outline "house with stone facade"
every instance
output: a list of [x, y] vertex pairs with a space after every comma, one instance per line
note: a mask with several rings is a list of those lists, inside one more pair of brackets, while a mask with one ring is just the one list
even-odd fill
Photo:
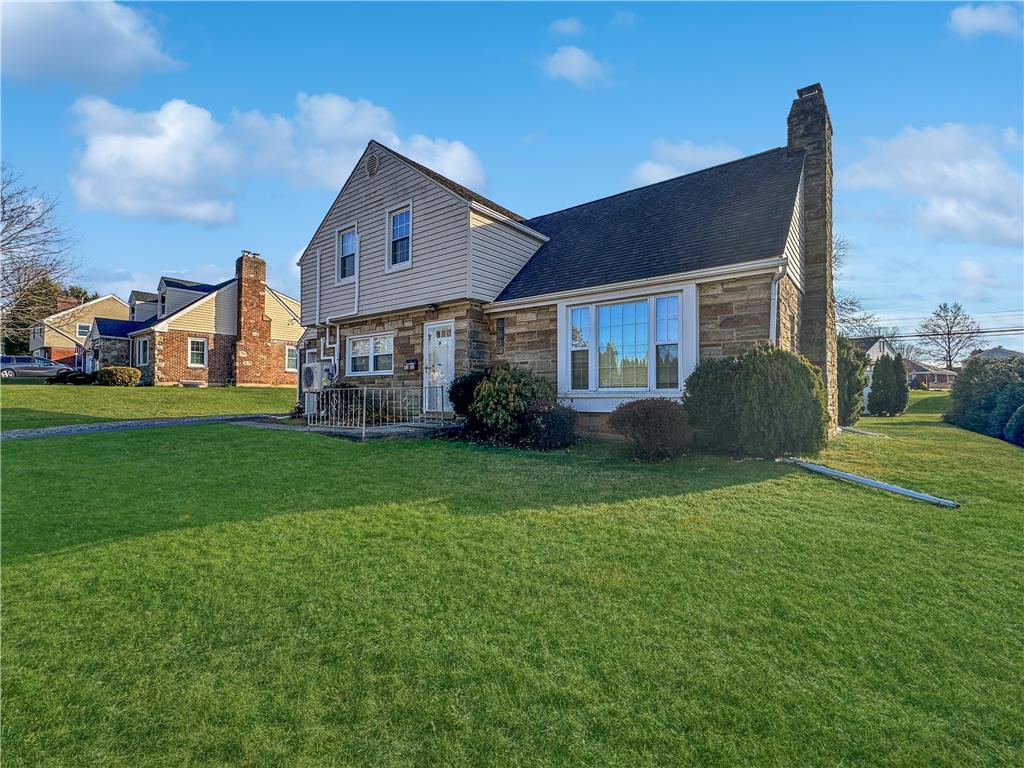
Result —
[[236, 262], [235, 277], [213, 285], [166, 277], [161, 278], [156, 292], [132, 291], [126, 319], [98, 317], [94, 320], [85, 343], [86, 370], [97, 370], [107, 365], [134, 366], [142, 371], [142, 383], [157, 385], [181, 385], [296, 386], [299, 361], [297, 343], [303, 332], [299, 302], [266, 284], [266, 262], [255, 253], [243, 252]]
[[624, 400], [656, 396], [679, 398], [686, 378], [701, 358], [739, 354], [758, 343], [770, 342], [808, 357], [823, 373], [833, 426], [836, 418], [836, 350], [831, 265], [832, 194], [831, 125], [821, 86], [800, 88], [788, 114], [786, 145], [724, 164], [559, 211], [527, 219], [372, 140], [300, 257], [304, 362], [328, 362], [342, 381], [366, 387], [429, 387], [446, 385], [454, 376], [504, 363], [528, 368], [556, 386], [559, 399], [580, 411], [583, 428], [599, 429], [610, 411]]

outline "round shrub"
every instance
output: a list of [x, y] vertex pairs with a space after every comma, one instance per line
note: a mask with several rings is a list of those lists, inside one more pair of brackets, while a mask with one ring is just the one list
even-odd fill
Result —
[[138, 385], [141, 379], [141, 372], [138, 368], [119, 366], [107, 366], [99, 370], [96, 376], [97, 383], [103, 386], [133, 387]]
[[1008, 441], [1015, 445], [1024, 447], [1024, 405], [1021, 405], [1014, 413], [1009, 420], [1005, 428], [1003, 437]]
[[449, 397], [453, 410], [456, 415], [464, 418], [470, 416], [470, 410], [478, 384], [488, 376], [487, 372], [475, 372], [456, 377], [449, 386]]
[[791, 454], [813, 454], [822, 448], [826, 441], [828, 413], [825, 393], [818, 371], [805, 359], [771, 345], [753, 350], [742, 357], [735, 387], [739, 416], [741, 450], [752, 455], [770, 457]]
[[692, 432], [687, 419], [687, 412], [679, 402], [664, 398], [645, 398], [622, 403], [611, 413], [608, 423], [610, 428], [633, 442], [635, 457], [648, 461], [671, 458], [682, 454], [691, 442]]
[[483, 438], [499, 444], [510, 445], [521, 444], [526, 437], [528, 429], [527, 412], [535, 406], [555, 404], [555, 392], [547, 381], [534, 375], [528, 370], [503, 365], [496, 368], [477, 385], [474, 398], [470, 408], [470, 415], [477, 421]]
[[526, 414], [527, 429], [524, 444], [528, 447], [543, 451], [561, 449], [574, 445], [577, 439], [576, 431], [577, 413], [574, 409], [560, 405], [539, 404], [531, 407]]
[[696, 446], [709, 452], [730, 454], [738, 452], [740, 446], [739, 431], [739, 421], [734, 390], [739, 364], [738, 359], [727, 357], [708, 359], [700, 363], [686, 380], [683, 406], [688, 423], [695, 433]]

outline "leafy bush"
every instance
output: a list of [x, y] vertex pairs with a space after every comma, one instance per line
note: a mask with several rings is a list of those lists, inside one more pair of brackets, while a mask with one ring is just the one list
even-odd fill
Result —
[[852, 425], [860, 418], [863, 407], [863, 391], [867, 385], [866, 368], [869, 362], [868, 356], [849, 339], [839, 335], [837, 347], [838, 387], [838, 416], [839, 424], [846, 426]]
[[478, 386], [487, 376], [488, 372], [474, 372], [455, 378], [449, 386], [449, 397], [453, 410], [456, 415], [465, 419], [467, 428], [471, 431], [479, 431], [479, 425], [471, 412], [471, 408]]
[[76, 371], [68, 375], [66, 383], [74, 385], [91, 385], [97, 382], [97, 372], [87, 373]]
[[873, 365], [871, 388], [868, 399], [868, 412], [875, 416], [895, 416], [905, 411], [909, 400], [909, 391], [906, 368], [901, 356], [897, 355], [895, 359], [883, 354]]
[[738, 413], [734, 390], [735, 382], [740, 362], [735, 358], [712, 358], [701, 362], [686, 380], [683, 405], [688, 423], [696, 433], [696, 445], [701, 449], [717, 453], [737, 453], [740, 445]]
[[788, 454], [815, 454], [826, 442], [828, 418], [826, 395], [818, 372], [806, 359], [772, 346], [765, 346], [750, 351], [741, 358], [735, 389], [739, 411], [740, 447], [747, 454], [770, 457]]
[[506, 364], [496, 368], [477, 385], [474, 398], [470, 408], [470, 415], [478, 422], [482, 438], [499, 444], [510, 445], [522, 444], [526, 440], [528, 432], [528, 413], [534, 406], [555, 405], [555, 392], [547, 381], [522, 368], [512, 368]]
[[103, 368], [97, 373], [96, 380], [101, 386], [133, 387], [138, 385], [141, 378], [141, 372], [138, 368], [119, 366], [108, 366]]
[[559, 405], [539, 404], [531, 407], [526, 414], [526, 435], [523, 443], [529, 447], [544, 451], [566, 448], [576, 444], [576, 430], [577, 413], [574, 409]]
[[671, 458], [682, 454], [691, 442], [692, 433], [687, 418], [688, 411], [677, 401], [664, 398], [646, 398], [621, 403], [610, 415], [608, 424], [611, 429], [627, 438], [633, 443], [635, 455], [642, 460], [654, 460]]
[[967, 429], [994, 437], [1003, 437], [1009, 421], [1019, 407], [1024, 404], [1024, 359], [988, 360], [971, 357], [954, 383], [951, 394], [951, 408], [945, 416], [946, 421]]
[[1021, 405], [1014, 413], [1009, 420], [1004, 430], [1003, 435], [1004, 439], [1018, 446], [1024, 447], [1024, 405]]
[[299, 419], [303, 417], [304, 413], [304, 409], [302, 401], [297, 401], [292, 407], [289, 413], [289, 418], [294, 419]]

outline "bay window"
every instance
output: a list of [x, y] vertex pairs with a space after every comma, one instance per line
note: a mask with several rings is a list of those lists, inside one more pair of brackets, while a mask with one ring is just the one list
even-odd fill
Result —
[[347, 365], [348, 375], [392, 374], [393, 370], [393, 336], [389, 334], [350, 338], [347, 343]]
[[636, 397], [637, 393], [648, 392], [677, 396], [686, 377], [696, 364], [697, 348], [696, 338], [697, 330], [696, 286], [684, 285], [673, 291], [648, 296], [608, 297], [597, 296], [585, 303], [561, 304], [559, 351], [559, 391], [582, 399], [573, 401], [579, 407], [591, 401], [611, 409], [619, 397]]

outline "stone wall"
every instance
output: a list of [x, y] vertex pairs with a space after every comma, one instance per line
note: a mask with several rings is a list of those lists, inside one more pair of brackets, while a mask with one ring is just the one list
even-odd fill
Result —
[[87, 352], [88, 354], [98, 350], [99, 354], [97, 362], [100, 368], [110, 366], [130, 366], [130, 342], [126, 339], [100, 338], [94, 340], [91, 344], [92, 349]]
[[[152, 382], [157, 385], [175, 385], [184, 380], [205, 382], [210, 385], [222, 385], [232, 383], [234, 374], [233, 364], [235, 336], [226, 334], [209, 334], [176, 330], [156, 333], [152, 352], [155, 363], [152, 373]], [[205, 338], [207, 342], [207, 367], [188, 367], [188, 338]]]
[[[437, 321], [453, 320], [455, 331], [455, 376], [462, 375], [471, 371], [486, 369], [489, 364], [489, 353], [487, 324], [480, 302], [460, 301], [434, 308], [425, 307], [342, 323], [337, 326], [340, 371], [343, 381], [359, 386], [376, 387], [420, 387], [423, 383], [424, 354], [423, 349], [425, 324]], [[393, 351], [393, 374], [361, 376], [348, 376], [346, 369], [346, 345], [348, 337], [387, 332], [394, 332]], [[335, 340], [335, 329], [320, 326], [316, 340], [308, 342], [307, 347], [319, 350], [321, 338], [331, 345]], [[414, 371], [405, 370], [405, 362], [414, 359], [418, 362]]]
[[135, 361], [134, 366], [140, 370], [141, 374], [141, 383], [144, 385], [153, 385], [155, 382], [155, 332], [149, 332], [131, 337], [131, 343], [136, 350], [137, 348], [137, 340], [144, 338], [149, 339], [149, 362], [143, 365]]
[[770, 338], [771, 290], [771, 274], [700, 283], [698, 289], [699, 336], [698, 341], [700, 359], [741, 355], [760, 342], [767, 342]]
[[[532, 370], [535, 374], [548, 380], [553, 386], [557, 386], [557, 305], [550, 305], [489, 315], [487, 319], [491, 361], [494, 365], [505, 363]], [[498, 350], [498, 320], [504, 320], [504, 350]]]
[[785, 276], [779, 282], [777, 287], [778, 335], [778, 344], [781, 348], [796, 354], [800, 354], [801, 293], [789, 277]]

